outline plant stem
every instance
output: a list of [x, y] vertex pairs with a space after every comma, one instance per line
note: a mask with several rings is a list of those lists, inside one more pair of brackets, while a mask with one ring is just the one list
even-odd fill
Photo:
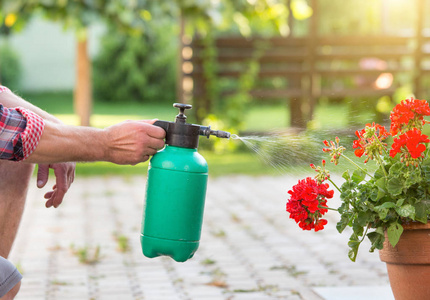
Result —
[[357, 252], [356, 250], [355, 254], [353, 258], [350, 259], [355, 262], [358, 252], [358, 249], [361, 244], [364, 240], [367, 234], [369, 227], [370, 226], [367, 226], [362, 238], [359, 242], [358, 240]]
[[340, 188], [329, 178], [328, 179], [333, 186], [340, 192], [341, 192]]
[[378, 163], [382, 169], [385, 177], [387, 180], [388, 176], [388, 175], [383, 164], [383, 162], [379, 154], [378, 155], [377, 153], [376, 158], [378, 162]]
[[366, 236], [369, 229], [369, 226], [367, 226], [366, 229], [365, 233], [364, 233], [362, 238], [359, 243], [361, 244], [364, 240]]
[[383, 150], [385, 154], [386, 155], [388, 156], [389, 155], [387, 151], [381, 141], [376, 134], [375, 132], [374, 135], [374, 136]]
[[366, 170], [361, 167], [356, 163], [348, 157], [343, 154], [339, 154], [346, 159], [355, 166], [359, 169], [365, 173], [370, 177], [373, 178], [373, 176], [366, 171]]
[[329, 207], [325, 207], [325, 206], [318, 205], [318, 208], [329, 209], [327, 210], [337, 211], [338, 213], [338, 209], [333, 208]]

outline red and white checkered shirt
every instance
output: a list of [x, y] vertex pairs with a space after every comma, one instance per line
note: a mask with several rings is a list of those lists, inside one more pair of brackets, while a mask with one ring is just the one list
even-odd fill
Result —
[[[39, 142], [44, 129], [45, 122], [40, 116], [22, 107], [12, 108], [7, 108], [0, 104], [0, 159], [16, 161], [25, 160], [35, 149]], [[7, 88], [0, 85], [0, 93], [5, 92], [12, 92]]]

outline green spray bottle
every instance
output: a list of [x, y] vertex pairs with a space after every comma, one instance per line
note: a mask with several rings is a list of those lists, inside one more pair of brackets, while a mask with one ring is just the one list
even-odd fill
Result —
[[208, 127], [186, 123], [185, 109], [192, 109], [191, 105], [176, 103], [172, 106], [180, 108], [175, 122], [157, 121], [153, 124], [166, 130], [165, 148], [153, 156], [149, 165], [141, 233], [141, 243], [143, 254], [151, 258], [164, 255], [172, 257], [175, 261], [183, 262], [192, 257], [198, 248], [201, 233], [208, 174], [208, 166], [206, 161], [197, 151], [199, 136], [203, 135], [208, 137], [212, 135], [223, 138], [230, 138], [230, 133], [222, 131], [215, 131]]

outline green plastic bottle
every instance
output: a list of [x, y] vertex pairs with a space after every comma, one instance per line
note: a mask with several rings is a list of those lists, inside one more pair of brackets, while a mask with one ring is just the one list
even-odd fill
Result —
[[207, 127], [186, 123], [185, 109], [190, 109], [191, 105], [174, 103], [174, 107], [180, 108], [180, 112], [176, 117], [176, 122], [157, 121], [155, 125], [162, 127], [166, 132], [166, 147], [153, 156], [149, 165], [141, 234], [141, 242], [143, 254], [150, 258], [163, 255], [172, 257], [175, 261], [183, 262], [191, 258], [198, 249], [202, 226], [208, 175], [208, 166], [206, 160], [197, 151], [199, 135], [212, 135], [227, 138], [231, 135], [227, 132], [214, 131]]

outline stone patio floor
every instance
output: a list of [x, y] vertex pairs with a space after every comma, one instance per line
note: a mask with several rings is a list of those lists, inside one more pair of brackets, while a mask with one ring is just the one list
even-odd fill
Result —
[[[184, 263], [178, 263], [167, 257], [150, 259], [142, 256], [139, 241], [146, 177], [103, 177], [77, 178], [59, 209], [45, 209], [43, 195], [47, 190], [38, 190], [33, 182], [17, 239], [9, 259], [18, 266], [24, 276], [18, 300], [90, 299], [123, 300], [135, 299], [162, 300], [248, 299], [252, 300], [275, 299], [307, 300], [368, 299], [392, 299], [385, 267], [379, 260], [378, 253], [368, 253], [369, 244], [363, 244], [356, 263], [347, 259], [349, 233], [339, 234], [335, 228], [337, 215], [330, 212], [328, 216], [329, 222], [325, 230], [316, 233], [303, 231], [290, 219], [285, 211], [287, 192], [297, 182], [297, 178], [287, 176], [279, 177], [256, 177], [234, 176], [215, 178], [209, 180], [201, 242], [199, 250], [192, 259]], [[127, 246], [126, 252], [118, 249]], [[333, 208], [339, 200], [334, 199]]]

